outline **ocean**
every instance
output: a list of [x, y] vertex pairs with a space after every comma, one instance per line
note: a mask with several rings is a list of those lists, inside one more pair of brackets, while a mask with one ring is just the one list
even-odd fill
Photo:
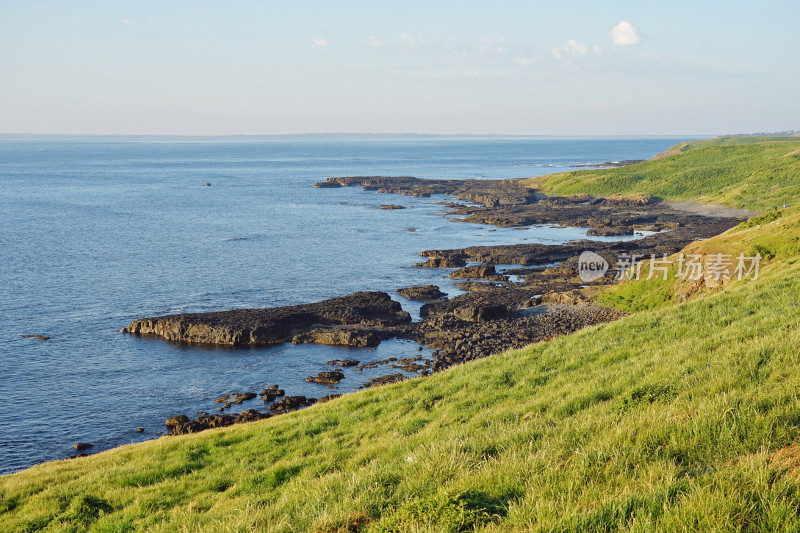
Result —
[[[649, 157], [687, 138], [375, 138], [354, 140], [346, 138], [85, 138], [0, 140], [0, 196], [2, 263], [0, 278], [0, 397], [6, 402], [0, 414], [0, 475], [75, 454], [73, 443], [92, 442], [91, 453], [159, 436], [169, 415], [216, 412], [215, 398], [231, 392], [260, 391], [264, 384], [278, 384], [290, 395], [318, 396], [354, 390], [370, 378], [397, 371], [386, 367], [360, 372], [350, 369], [336, 391], [303, 379], [327, 368], [326, 360], [348, 358], [364, 361], [429, 354], [410, 341], [388, 340], [373, 350], [307, 345], [233, 349], [182, 345], [118, 333], [135, 318], [165, 314], [279, 306], [311, 302], [364, 290], [387, 291], [416, 317], [420, 306], [393, 294], [398, 287], [434, 283], [450, 294], [457, 293], [443, 271], [412, 269], [421, 250], [523, 242], [559, 243], [586, 237], [581, 228], [535, 227], [523, 231], [452, 222], [443, 214], [445, 197], [415, 198], [366, 192], [359, 188], [315, 189], [312, 184], [331, 176], [384, 175], [430, 178], [518, 178], [576, 169], [571, 165]], [[234, 408], [265, 408], [257, 398]], [[406, 206], [405, 210], [379, 210], [386, 202]], [[22, 335], [45, 335], [49, 340], [27, 338]]]

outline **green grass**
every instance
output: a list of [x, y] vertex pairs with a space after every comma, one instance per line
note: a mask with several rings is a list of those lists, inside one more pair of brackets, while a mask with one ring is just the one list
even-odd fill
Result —
[[739, 145], [756, 144], [768, 142], [799, 142], [800, 138], [793, 137], [763, 136], [761, 137], [721, 137], [705, 140], [679, 144], [679, 150], [683, 152], [699, 148], [714, 146], [722, 146]]
[[693, 255], [707, 258], [720, 253], [728, 255], [734, 264], [740, 253], [749, 258], [761, 255], [760, 268], [761, 272], [774, 268], [784, 268], [786, 262], [792, 262], [800, 256], [800, 208], [795, 207], [771, 211], [755, 216], [722, 234], [707, 240], [692, 243], [679, 253], [667, 258], [670, 266], [665, 280], [662, 271], [655, 270], [651, 277], [649, 260], [642, 262], [639, 279], [627, 280], [602, 292], [596, 299], [599, 303], [627, 313], [660, 308], [720, 290], [720, 287], [711, 287], [680, 278], [675, 274], [680, 254], [686, 257]]
[[597, 196], [638, 193], [666, 200], [685, 200], [759, 210], [768, 209], [788, 203], [796, 206], [800, 201], [800, 139], [770, 140], [766, 138], [724, 138], [692, 143], [682, 143], [665, 152], [672, 155], [620, 168], [575, 171], [544, 176], [526, 181], [546, 193], [563, 195], [585, 193]]
[[[187, 436], [164, 438], [70, 461], [51, 462], [0, 479], [0, 531], [137, 531], [464, 531], [483, 530], [588, 531], [668, 531], [672, 530], [745, 531], [799, 530], [800, 525], [800, 410], [800, 350], [800, 265], [788, 247], [782, 249], [758, 280], [739, 283], [705, 298], [646, 312], [568, 336], [460, 366], [430, 377], [354, 394], [292, 414], [264, 421]], [[786, 213], [777, 220], [726, 234], [701, 246], [744, 246], [794, 229], [798, 214]]]
[[[80, 459], [47, 463], [0, 479], [0, 531], [492, 531], [800, 531], [800, 299], [800, 207], [762, 214], [717, 237], [688, 246], [685, 253], [761, 253], [767, 259], [758, 279], [705, 288], [677, 306], [682, 285], [660, 279], [624, 284], [603, 296], [606, 302], [635, 313], [625, 319], [454, 368], [426, 378], [353, 394], [303, 411], [254, 423], [131, 445]], [[777, 158], [788, 145], [768, 142], [729, 144], [719, 140], [719, 146], [696, 146], [661, 162], [692, 156], [697, 179], [688, 181], [695, 192], [708, 186], [695, 164], [707, 157], [719, 158], [722, 178], [733, 168], [728, 150], [766, 150]], [[743, 198], [764, 189], [764, 179], [740, 178]], [[679, 187], [679, 180], [666, 173], [664, 189]], [[762, 151], [741, 163], [771, 159]], [[655, 194], [644, 187], [613, 192]], [[720, 178], [719, 195], [728, 197], [726, 181]], [[603, 180], [564, 184], [605, 186]], [[778, 174], [784, 194], [793, 186]], [[784, 156], [794, 166], [797, 156]]]

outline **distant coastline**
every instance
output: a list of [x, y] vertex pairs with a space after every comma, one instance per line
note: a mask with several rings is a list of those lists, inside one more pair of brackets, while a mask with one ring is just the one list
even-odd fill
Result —
[[492, 139], [503, 140], [550, 139], [559, 140], [582, 139], [656, 139], [680, 137], [689, 141], [715, 138], [715, 134], [676, 135], [668, 134], [638, 135], [557, 135], [513, 134], [438, 134], [416, 133], [321, 133], [201, 135], [161, 134], [61, 134], [39, 133], [0, 133], [0, 141], [87, 140], [110, 141], [155, 141], [162, 140], [185, 141], [220, 141], [229, 140], [238, 142], [247, 141], [292, 140], [318, 140], [329, 141], [333, 140], [352, 141], [457, 140], [488, 140]]

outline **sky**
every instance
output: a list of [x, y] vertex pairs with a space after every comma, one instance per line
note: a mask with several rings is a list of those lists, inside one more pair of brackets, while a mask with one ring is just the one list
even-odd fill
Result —
[[800, 4], [797, 0], [628, 2], [566, 1], [420, 2], [332, 1], [74, 1], [0, 0], [0, 133], [229, 135], [233, 134], [380, 133], [552, 135], [707, 135], [800, 129], [800, 42]]

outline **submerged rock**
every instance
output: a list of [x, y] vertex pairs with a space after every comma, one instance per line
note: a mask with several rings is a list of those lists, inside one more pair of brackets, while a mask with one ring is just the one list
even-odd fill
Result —
[[51, 338], [48, 336], [46, 336], [38, 334], [25, 334], [20, 336], [23, 338], [33, 338], [41, 340], [48, 340]]

